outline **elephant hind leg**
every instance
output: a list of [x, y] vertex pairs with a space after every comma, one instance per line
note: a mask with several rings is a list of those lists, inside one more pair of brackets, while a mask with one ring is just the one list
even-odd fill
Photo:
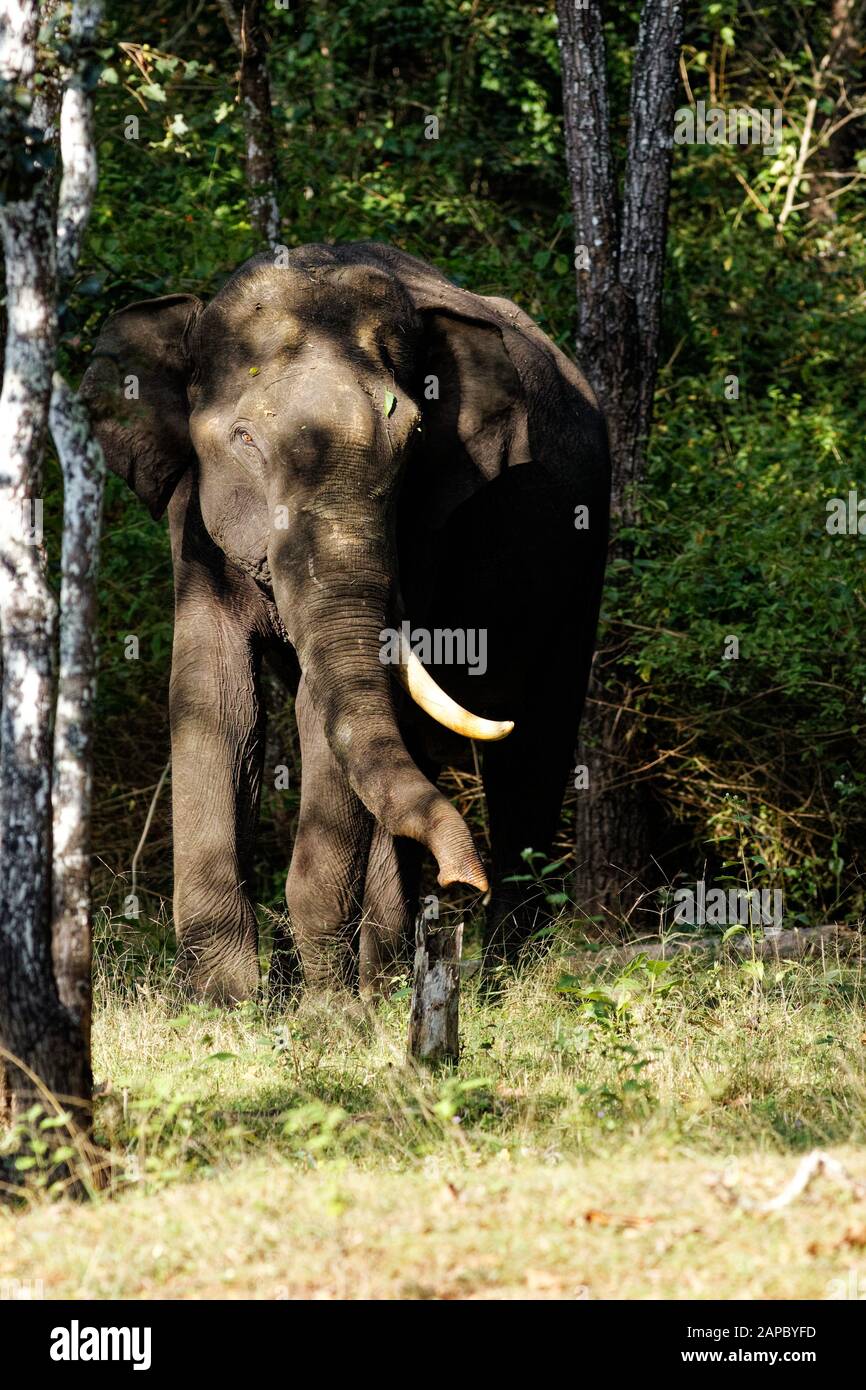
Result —
[[483, 775], [489, 818], [492, 855], [492, 897], [486, 913], [485, 956], [488, 964], [515, 963], [522, 947], [549, 918], [543, 889], [537, 884], [511, 881], [528, 873], [522, 853], [527, 847], [549, 856], [559, 820], [568, 772], [572, 764], [577, 721], [574, 711], [555, 712], [546, 719], [527, 719], [509, 739], [485, 749]]
[[360, 988], [363, 996], [387, 995], [395, 977], [408, 964], [408, 946], [417, 909], [423, 847], [411, 840], [394, 837], [378, 824], [374, 832], [367, 869], [360, 940]]

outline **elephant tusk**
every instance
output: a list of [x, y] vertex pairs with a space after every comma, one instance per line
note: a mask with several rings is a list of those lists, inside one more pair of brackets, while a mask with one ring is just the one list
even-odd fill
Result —
[[396, 675], [415, 703], [439, 724], [467, 738], [485, 741], [498, 741], [508, 736], [514, 728], [514, 721], [494, 721], [477, 716], [464, 709], [441, 689], [412, 650], [405, 638], [401, 636], [400, 661], [396, 668]]

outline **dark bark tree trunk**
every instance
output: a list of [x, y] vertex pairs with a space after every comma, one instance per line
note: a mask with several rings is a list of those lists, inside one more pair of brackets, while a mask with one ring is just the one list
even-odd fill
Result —
[[[640, 17], [630, 96], [630, 127], [622, 196], [618, 190], [611, 145], [602, 9], [597, 2], [584, 7], [580, 0], [557, 0], [562, 67], [567, 168], [572, 192], [577, 286], [577, 356], [605, 411], [610, 438], [613, 478], [611, 560], [628, 556], [628, 530], [638, 519], [638, 489], [643, 475], [658, 363], [660, 318], [677, 74], [683, 27], [682, 0], [646, 0]], [[653, 849], [646, 781], [633, 773], [644, 758], [630, 706], [629, 676], [621, 660], [628, 640], [613, 622], [604, 636], [595, 664], [577, 760], [589, 769], [589, 788], [578, 793], [576, 827], [577, 894], [579, 903], [591, 915], [618, 922], [630, 916], [641, 895], [641, 880], [652, 860]]]
[[[73, 62], [61, 117], [64, 175], [59, 194], [60, 228], [54, 228], [54, 183], [47, 158], [54, 135], [48, 102], [32, 102], [29, 112], [15, 100], [22, 90], [33, 94], [39, 12], [36, 0], [27, 0], [0, 26], [0, 76], [9, 82], [10, 104], [2, 110], [3, 126], [31, 156], [7, 177], [8, 200], [0, 211], [6, 266], [8, 324], [0, 416], [5, 448], [0, 464], [0, 643], [2, 647], [2, 711], [0, 715], [0, 1047], [4, 1071], [0, 1081], [0, 1111], [13, 1118], [36, 1100], [71, 1111], [76, 1130], [89, 1130], [92, 1085], [89, 1054], [90, 918], [88, 834], [91, 723], [94, 675], [92, 627], [101, 488], [102, 453], [89, 440], [89, 423], [61, 377], [52, 377], [56, 350], [57, 230], [65, 276], [74, 268], [95, 182], [85, 75], [98, 18], [97, 7], [76, 0], [69, 32]], [[49, 587], [36, 507], [42, 491], [41, 464], [49, 404], [65, 485], [60, 678], [56, 726], [52, 734], [56, 605]], [[53, 886], [55, 924], [52, 959], [52, 849], [58, 850]]]
[[219, 6], [240, 57], [239, 94], [245, 133], [245, 152], [250, 220], [255, 233], [271, 246], [279, 240], [280, 220], [277, 197], [278, 186], [274, 132], [267, 61], [268, 41], [262, 17], [260, 0], [219, 0]]

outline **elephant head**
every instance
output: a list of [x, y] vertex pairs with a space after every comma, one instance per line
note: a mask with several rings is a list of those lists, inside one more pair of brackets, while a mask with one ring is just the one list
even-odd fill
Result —
[[[582, 375], [515, 305], [462, 290], [429, 266], [392, 248], [364, 243], [345, 247], [307, 246], [277, 258], [264, 253], [245, 264], [206, 306], [193, 295], [175, 295], [131, 305], [107, 321], [82, 386], [109, 463], [159, 518], [185, 470], [194, 469], [203, 526], [228, 559], [252, 575], [272, 596], [330, 743], [358, 796], [383, 827], [427, 845], [438, 862], [440, 883], [464, 882], [486, 891], [486, 877], [464, 820], [413, 764], [397, 726], [389, 667], [380, 658], [382, 629], [401, 617], [395, 538], [396, 501], [408, 472], [421, 469], [430, 478], [429, 505], [442, 516], [509, 466], [535, 460], [555, 474], [571, 471], [575, 450], [588, 460], [605, 457], [603, 420]], [[471, 736], [502, 737], [511, 727], [461, 712], [408, 654], [404, 676], [411, 693], [434, 717]]]

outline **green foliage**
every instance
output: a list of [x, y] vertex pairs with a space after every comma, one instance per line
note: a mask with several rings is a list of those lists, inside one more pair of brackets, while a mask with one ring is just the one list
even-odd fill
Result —
[[4, 1131], [0, 1145], [0, 1179], [8, 1172], [15, 1184], [0, 1182], [0, 1191], [13, 1196], [32, 1196], [37, 1192], [52, 1198], [67, 1195], [71, 1187], [79, 1183], [92, 1194], [84, 1148], [70, 1113], [35, 1102]]

